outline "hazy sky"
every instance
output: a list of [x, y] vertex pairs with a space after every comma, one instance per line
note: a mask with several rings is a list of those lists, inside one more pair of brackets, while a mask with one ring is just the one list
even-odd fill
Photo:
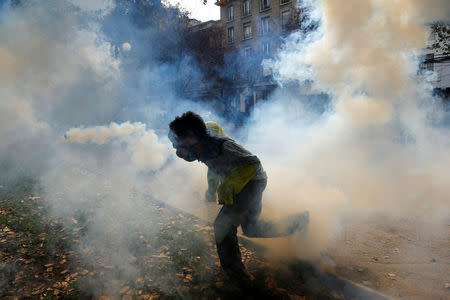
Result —
[[190, 12], [190, 16], [203, 22], [210, 20], [218, 20], [220, 17], [220, 8], [214, 4], [217, 1], [213, 0], [208, 0], [206, 5], [203, 4], [203, 0], [165, 0], [174, 5], [179, 3], [181, 7], [185, 9]]

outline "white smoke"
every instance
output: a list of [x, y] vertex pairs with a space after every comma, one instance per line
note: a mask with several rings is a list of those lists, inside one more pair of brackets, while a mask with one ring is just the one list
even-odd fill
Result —
[[[132, 86], [126, 86], [131, 76], [123, 71], [123, 59], [115, 52], [116, 47], [104, 36], [101, 27], [104, 16], [102, 1], [91, 2], [63, 1], [28, 1], [15, 7], [1, 6], [0, 14], [0, 164], [8, 166], [7, 174], [2, 170], [2, 180], [10, 176], [15, 178], [37, 174], [42, 188], [39, 194], [50, 207], [49, 213], [57, 219], [63, 220], [69, 229], [73, 225], [72, 220], [76, 213], [85, 213], [90, 217], [89, 229], [78, 245], [73, 245], [88, 262], [94, 260], [96, 254], [80, 251], [91, 246], [119, 272], [111, 272], [109, 279], [117, 279], [122, 276], [135, 279], [138, 275], [135, 266], [130, 262], [132, 257], [127, 239], [137, 229], [124, 225], [131, 220], [136, 224], [147, 224], [148, 216], [144, 214], [149, 208], [149, 200], [145, 193], [154, 197], [172, 195], [173, 204], [182, 201], [187, 205], [192, 198], [197, 199], [200, 193], [195, 188], [205, 188], [206, 179], [189, 176], [191, 168], [178, 162], [169, 168], [163, 168], [165, 163], [170, 164], [170, 147], [168, 141], [160, 138], [155, 131], [138, 122], [110, 123], [115, 120], [123, 120], [136, 99], [148, 100], [149, 91], [140, 88], [157, 78], [168, 78], [171, 71], [168, 67], [159, 67], [157, 61], [153, 70], [138, 70], [140, 83]], [[165, 99], [146, 104], [142, 109], [148, 117], [156, 111], [167, 114], [167, 99], [173, 97], [170, 90], [158, 82], [161, 87], [154, 99]], [[114, 293], [118, 287], [106, 279], [104, 284]], [[80, 127], [79, 124], [110, 124], [106, 126]], [[94, 287], [94, 294], [99, 297], [104, 288]], [[160, 128], [167, 128], [168, 124], [155, 124]], [[145, 228], [146, 233], [153, 234], [152, 228]], [[126, 119], [133, 119], [133, 113], [129, 112]], [[66, 139], [60, 139], [66, 130]], [[132, 26], [126, 23], [121, 26]]]
[[135, 123], [126, 122], [121, 124], [112, 123], [108, 126], [98, 126], [86, 128], [71, 128], [65, 133], [63, 141], [69, 143], [89, 143], [104, 144], [116, 139], [127, 144], [127, 151], [131, 157], [131, 160], [138, 169], [147, 170], [157, 170], [164, 164], [169, 154], [169, 148], [167, 144], [161, 143], [153, 130], [147, 130], [145, 124], [139, 122]]
[[[300, 83], [302, 95], [287, 94], [282, 89], [275, 92], [272, 103], [263, 104], [254, 116], [247, 145], [261, 159], [269, 177], [268, 188], [264, 195], [264, 212], [285, 214], [305, 210], [311, 211], [311, 229], [306, 244], [292, 244], [279, 250], [294, 249], [295, 255], [317, 255], [326, 245], [333, 233], [339, 230], [341, 216], [354, 214], [367, 215], [379, 212], [400, 216], [417, 215], [437, 223], [449, 216], [450, 140], [447, 128], [437, 127], [428, 121], [439, 121], [439, 109], [428, 95], [428, 87], [415, 77], [417, 63], [415, 56], [421, 52], [427, 33], [426, 23], [450, 16], [448, 1], [398, 1], [380, 0], [343, 2], [323, 0], [313, 13], [320, 18], [322, 25], [316, 34], [305, 37], [298, 32], [287, 39], [284, 48], [270, 66], [277, 73], [280, 84], [294, 81]], [[58, 215], [71, 215], [74, 211], [92, 208], [92, 232], [88, 232], [82, 243], [92, 243], [110, 255], [112, 250], [96, 241], [112, 241], [116, 253], [107, 258], [119, 269], [124, 268], [135, 271], [127, 261], [131, 256], [124, 241], [131, 229], [122, 226], [146, 207], [146, 199], [129, 197], [144, 189], [155, 198], [187, 209], [200, 207], [206, 184], [206, 171], [204, 165], [169, 160], [172, 155], [168, 144], [142, 123], [112, 123], [107, 126], [79, 127], [79, 124], [109, 124], [122, 109], [119, 102], [138, 96], [148, 101], [142, 109], [143, 115], [157, 111], [170, 117], [174, 114], [161, 99], [173, 99], [173, 93], [159, 94], [164, 89], [137, 91], [140, 87], [152, 82], [167, 81], [166, 66], [157, 66], [149, 70], [137, 70], [139, 82], [135, 86], [123, 87], [122, 59], [113, 53], [115, 48], [101, 33], [100, 25], [90, 13], [105, 9], [104, 2], [50, 1], [30, 1], [28, 5], [4, 14], [0, 28], [0, 154], [8, 159], [15, 156], [20, 162], [37, 152], [54, 155], [42, 175], [44, 195]], [[324, 91], [332, 96], [332, 109], [314, 120], [304, 104], [317, 91]], [[144, 170], [156, 171], [150, 178], [135, 176]], [[83, 8], [80, 13], [61, 14], [75, 6]], [[65, 144], [59, 143], [61, 134], [67, 128]], [[177, 109], [191, 108], [177, 102]], [[146, 215], [135, 221], [145, 223]], [[122, 97], [122, 87], [130, 94]], [[139, 49], [139, 45], [132, 41], [133, 49]], [[122, 43], [122, 50], [127, 51], [127, 43]], [[166, 123], [155, 126], [168, 128]], [[24, 141], [30, 143], [30, 147], [23, 146]], [[100, 159], [94, 154], [101, 151]], [[71, 169], [61, 162], [70, 163]], [[95, 199], [92, 204], [85, 199]]]
[[[341, 218], [350, 215], [369, 215], [380, 213], [392, 216], [417, 217], [424, 221], [441, 222], [449, 217], [450, 171], [445, 167], [450, 164], [448, 127], [439, 126], [442, 115], [438, 102], [428, 93], [431, 89], [423, 79], [417, 78], [417, 56], [423, 51], [429, 31], [428, 22], [445, 19], [450, 15], [450, 3], [445, 1], [347, 1], [344, 6], [339, 1], [325, 0], [319, 3], [311, 2], [312, 15], [320, 18], [321, 24], [317, 32], [305, 36], [298, 32], [287, 38], [283, 49], [274, 60], [264, 63], [274, 71], [281, 85], [291, 82], [298, 83], [303, 94], [297, 101], [319, 92], [325, 92], [332, 97], [331, 109], [311, 124], [304, 125], [310, 114], [306, 108], [296, 110], [281, 90], [273, 96], [275, 104], [263, 105], [254, 119], [255, 125], [249, 135], [250, 141], [261, 155], [269, 176], [269, 186], [266, 194], [267, 204], [286, 212], [307, 209], [311, 211], [310, 235], [306, 243], [282, 248], [293, 249], [296, 255], [318, 255], [326, 246], [333, 234], [339, 231]], [[292, 111], [298, 112], [292, 117]]]

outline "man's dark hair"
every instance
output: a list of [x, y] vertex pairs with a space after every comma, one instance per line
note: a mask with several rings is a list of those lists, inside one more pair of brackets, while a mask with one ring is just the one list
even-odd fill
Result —
[[184, 113], [181, 117], [177, 117], [169, 124], [170, 128], [177, 136], [182, 138], [187, 136], [190, 130], [195, 136], [201, 139], [205, 137], [207, 134], [206, 126], [201, 116], [191, 111], [189, 111]]

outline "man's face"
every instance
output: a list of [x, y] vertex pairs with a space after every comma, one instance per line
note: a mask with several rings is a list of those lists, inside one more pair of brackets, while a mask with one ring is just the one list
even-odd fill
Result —
[[176, 148], [176, 152], [177, 156], [187, 161], [191, 162], [199, 158], [203, 151], [203, 147], [199, 139], [191, 132], [185, 137], [177, 137], [177, 144], [174, 143], [174, 148]]

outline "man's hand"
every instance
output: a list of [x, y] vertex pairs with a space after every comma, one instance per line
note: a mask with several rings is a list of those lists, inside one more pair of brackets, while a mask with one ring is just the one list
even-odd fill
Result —
[[230, 205], [234, 204], [233, 203], [233, 191], [230, 185], [224, 184], [223, 183], [219, 185], [217, 192], [218, 194], [219, 204]]

